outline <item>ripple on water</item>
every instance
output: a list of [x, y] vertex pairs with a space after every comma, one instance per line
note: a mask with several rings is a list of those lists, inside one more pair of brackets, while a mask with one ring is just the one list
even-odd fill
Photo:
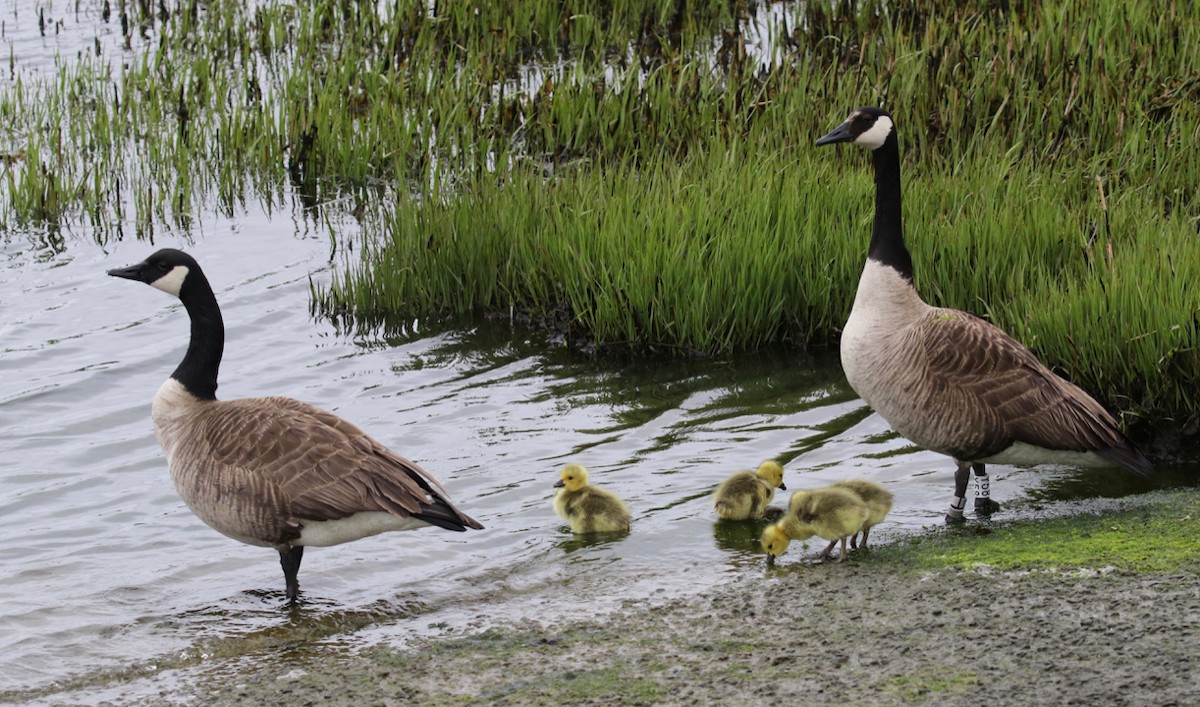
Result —
[[[336, 411], [438, 475], [461, 505], [488, 528], [461, 535], [426, 529], [308, 551], [301, 576], [306, 602], [298, 611], [282, 611], [282, 576], [273, 551], [243, 546], [209, 530], [182, 505], [172, 488], [149, 421], [149, 400], [186, 348], [187, 321], [179, 305], [155, 290], [104, 277], [105, 269], [143, 259], [152, 247], [141, 243], [111, 243], [108, 255], [86, 243], [74, 243], [69, 262], [50, 263], [15, 241], [4, 241], [0, 293], [8, 319], [0, 364], [0, 581], [0, 698], [58, 694], [52, 684], [77, 686], [93, 698], [145, 683], [136, 678], [214, 660], [260, 660], [282, 645], [301, 652], [309, 644], [357, 646], [512, 621], [546, 621], [618, 610], [630, 598], [683, 596], [746, 573], [761, 573], [757, 525], [714, 523], [710, 494], [728, 474], [772, 457], [785, 462], [788, 486], [793, 491], [856, 475], [885, 483], [896, 495], [896, 510], [875, 535], [881, 540], [940, 521], [951, 488], [952, 464], [943, 457], [914, 449], [855, 399], [833, 358], [810, 358], [786, 351], [709, 360], [590, 359], [547, 348], [537, 337], [496, 322], [467, 323], [450, 331], [417, 331], [403, 338], [345, 337], [308, 317], [309, 277], [327, 278], [328, 244], [295, 236], [293, 221], [259, 216], [212, 223], [194, 251], [217, 288], [229, 330], [220, 395], [288, 394]], [[625, 497], [635, 517], [627, 537], [584, 540], [573, 537], [551, 510], [552, 485], [568, 460], [587, 464], [595, 480]], [[993, 489], [1002, 501], [1029, 493], [1041, 504], [1055, 498], [1144, 490], [1147, 484], [1117, 474], [996, 468]]]

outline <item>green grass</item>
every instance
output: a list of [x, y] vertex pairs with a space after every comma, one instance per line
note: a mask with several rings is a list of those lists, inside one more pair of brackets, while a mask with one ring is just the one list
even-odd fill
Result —
[[921, 570], [937, 570], [945, 568], [971, 569], [982, 566], [1006, 570], [1099, 570], [1107, 568], [1133, 573], [1158, 572], [1200, 571], [1195, 549], [1200, 543], [1200, 501], [1190, 492], [1165, 493], [1150, 504], [1100, 515], [1086, 514], [1046, 520], [1006, 523], [983, 535], [978, 528], [951, 529], [924, 535], [872, 550], [867, 561], [873, 564], [901, 565]]
[[[995, 3], [872, 0], [843, 15], [844, 3], [792, 3], [775, 26], [751, 26], [760, 4], [742, 1], [532, 0], [510, 3], [340, 2], [181, 2], [128, 6], [132, 27], [150, 27], [152, 49], [111, 64], [89, 56], [66, 64], [54, 81], [15, 80], [0, 88], [0, 228], [62, 234], [80, 230], [102, 241], [169, 227], [187, 231], [208, 212], [234, 213], [250, 202], [274, 212], [296, 195], [304, 208], [342, 210], [360, 220], [366, 241], [362, 259], [346, 263], [331, 287], [313, 290], [316, 311], [363, 327], [485, 310], [570, 314], [574, 328], [597, 344], [656, 344], [683, 351], [724, 352], [774, 344], [834, 346], [852, 298], [872, 218], [870, 167], [861, 151], [815, 149], [812, 143], [858, 104], [883, 104], [895, 113], [904, 153], [905, 218], [919, 286], [928, 301], [986, 315], [1134, 425], [1182, 428], [1195, 413], [1200, 382], [1196, 240], [1200, 221], [1200, 6], [1173, 2], [1153, 7], [1110, 0]], [[762, 35], [775, 47], [761, 62], [742, 50]]]
[[891, 679], [884, 689], [905, 699], [915, 701], [934, 695], [941, 697], [956, 695], [967, 696], [972, 688], [979, 684], [980, 678], [977, 671], [969, 669], [958, 669], [942, 666], [932, 666], [923, 673], [898, 676]]

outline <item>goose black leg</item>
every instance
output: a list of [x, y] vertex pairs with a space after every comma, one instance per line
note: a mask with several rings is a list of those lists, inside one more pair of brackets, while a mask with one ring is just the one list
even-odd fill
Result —
[[976, 495], [974, 502], [975, 513], [979, 516], [989, 516], [1000, 509], [1000, 504], [990, 499], [990, 480], [987, 473], [985, 463], [974, 463], [972, 467], [974, 474]]
[[964, 522], [963, 514], [966, 503], [966, 489], [970, 478], [971, 462], [956, 460], [957, 468], [955, 476], [955, 495], [945, 519], [946, 524], [959, 524]]
[[298, 597], [299, 586], [297, 577], [303, 554], [304, 546], [284, 546], [279, 548], [281, 566], [285, 575], [287, 604], [294, 604]]

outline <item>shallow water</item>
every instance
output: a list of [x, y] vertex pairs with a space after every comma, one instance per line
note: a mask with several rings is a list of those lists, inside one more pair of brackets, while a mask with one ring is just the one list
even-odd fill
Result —
[[[912, 448], [865, 408], [845, 383], [834, 355], [781, 351], [701, 361], [630, 358], [592, 359], [549, 347], [540, 337], [500, 321], [431, 328], [414, 323], [405, 337], [344, 334], [308, 315], [310, 284], [330, 277], [331, 229], [342, 249], [354, 244], [356, 225], [349, 219], [316, 225], [298, 207], [226, 218], [200, 213], [190, 234], [161, 230], [156, 242], [94, 243], [87, 232], [52, 239], [41, 234], [6, 233], [0, 243], [0, 570], [0, 701], [46, 697], [72, 686], [79, 701], [152, 694], [175, 678], [125, 682], [217, 660], [270, 661], [313, 645], [355, 647], [496, 622], [607, 611], [634, 597], [683, 595], [762, 568], [754, 526], [713, 522], [710, 493], [727, 474], [773, 457], [785, 462], [788, 488], [805, 488], [852, 476], [875, 479], [896, 493], [896, 510], [872, 536], [882, 541], [940, 522], [950, 497], [953, 465], [944, 457]], [[186, 348], [187, 318], [178, 302], [148, 287], [104, 276], [105, 269], [137, 262], [162, 245], [186, 248], [199, 258], [218, 293], [228, 329], [221, 397], [285, 394], [336, 411], [438, 475], [461, 506], [488, 527], [461, 535], [429, 529], [308, 551], [301, 577], [305, 604], [294, 612], [282, 609], [282, 578], [274, 551], [242, 546], [208, 529], [183, 506], [172, 487], [149, 420], [150, 399]], [[1153, 484], [1117, 472], [993, 467], [993, 493], [1000, 501], [1025, 500], [1029, 506], [1136, 492], [1179, 482], [1183, 468], [1166, 466]], [[624, 496], [634, 513], [634, 530], [627, 537], [576, 540], [554, 515], [549, 501], [559, 468], [569, 460], [587, 464], [595, 480]], [[62, 24], [55, 38], [28, 37], [30, 13], [5, 4], [5, 40], [43, 69], [93, 43], [95, 18], [42, 2]]]
[[[187, 315], [175, 300], [143, 285], [104, 276], [105, 269], [138, 261], [153, 249], [135, 241], [102, 248], [80, 240], [56, 254], [29, 238], [10, 236], [2, 244], [0, 410], [0, 563], [0, 690], [24, 690], [71, 678], [98, 686], [121, 670], [147, 671], [307, 642], [394, 641], [455, 626], [610, 609], [629, 597], [693, 592], [740, 573], [762, 571], [753, 527], [714, 523], [709, 493], [727, 474], [771, 457], [784, 460], [791, 490], [852, 476], [876, 479], [897, 494], [896, 510], [876, 533], [881, 541], [940, 521], [952, 486], [950, 460], [910, 447], [852, 395], [834, 359], [785, 351], [704, 361], [592, 359], [548, 347], [539, 337], [497, 321], [391, 339], [341, 335], [308, 315], [309, 281], [328, 278], [329, 243], [305, 233], [290, 217], [248, 215], [232, 221], [213, 218], [192, 244], [169, 236], [156, 244], [185, 246], [199, 258], [218, 292], [229, 330], [220, 395], [287, 394], [339, 412], [438, 475], [461, 505], [488, 528], [461, 535], [428, 529], [309, 551], [301, 576], [306, 603], [298, 612], [282, 611], [282, 577], [273, 551], [239, 545], [208, 529], [184, 507], [172, 488], [149, 421], [149, 400], [186, 348]], [[628, 537], [580, 542], [554, 516], [549, 500], [558, 470], [568, 460], [588, 465], [595, 479], [625, 497], [636, 516]], [[1119, 472], [993, 468], [994, 494], [1003, 501], [1026, 495], [1038, 502], [1149, 489]]]

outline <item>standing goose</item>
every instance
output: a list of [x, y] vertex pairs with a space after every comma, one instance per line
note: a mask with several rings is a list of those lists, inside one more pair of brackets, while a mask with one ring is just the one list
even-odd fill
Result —
[[450, 530], [479, 529], [483, 526], [451, 505], [441, 484], [418, 465], [398, 455], [336, 415], [291, 398], [269, 397], [218, 401], [215, 396], [224, 340], [223, 320], [214, 293], [196, 260], [181, 251], [163, 248], [138, 265], [107, 271], [112, 276], [143, 282], [181, 299], [191, 319], [191, 340], [183, 360], [155, 395], [151, 412], [157, 438], [165, 454], [173, 482], [186, 504], [201, 520], [220, 533], [247, 544], [275, 548], [279, 552], [289, 604], [299, 596], [297, 575], [305, 546], [330, 546], [385, 532], [433, 525]]
[[973, 469], [976, 481], [975, 511], [986, 516], [999, 507], [990, 498], [986, 463], [1030, 464], [1063, 463], [1084, 466], [1121, 466], [1141, 476], [1149, 476], [1151, 464], [1120, 431], [1114, 418], [1083, 390], [1053, 373], [1026, 348], [994, 325], [965, 312], [927, 305], [914, 288], [912, 260], [902, 238], [900, 158], [893, 120], [885, 110], [868, 107], [855, 110], [843, 123], [815, 143], [821, 145], [849, 142], [872, 151], [876, 188], [876, 210], [868, 256], [841, 340], [841, 360], [851, 388], [901, 434], [921, 446], [953, 457], [957, 464], [955, 495], [946, 518], [949, 523], [962, 521], [968, 479]]

